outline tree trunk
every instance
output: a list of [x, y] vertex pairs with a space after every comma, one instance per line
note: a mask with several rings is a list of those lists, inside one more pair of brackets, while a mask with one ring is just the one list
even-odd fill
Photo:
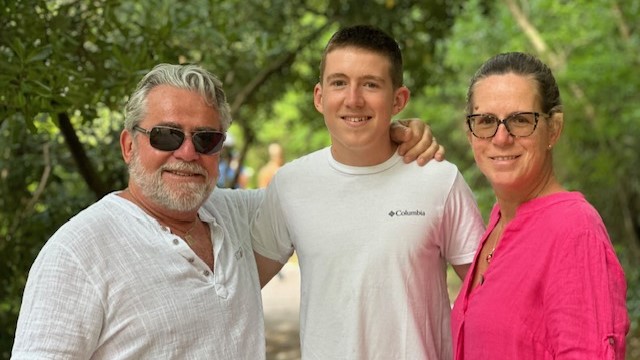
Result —
[[80, 173], [88, 187], [98, 199], [109, 193], [112, 189], [106, 187], [99, 177], [86, 153], [84, 147], [78, 138], [74, 128], [67, 113], [63, 112], [57, 114], [58, 126], [69, 149]]

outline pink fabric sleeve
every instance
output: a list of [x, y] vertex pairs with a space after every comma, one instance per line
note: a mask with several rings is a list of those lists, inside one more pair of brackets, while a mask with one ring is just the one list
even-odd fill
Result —
[[553, 344], [553, 348], [557, 349], [556, 359], [607, 359], [624, 360], [625, 346], [625, 335], [629, 326], [625, 301], [626, 297], [626, 283], [622, 271], [605, 230], [602, 227], [584, 224], [574, 224], [574, 229], [587, 229], [574, 232], [558, 243], [555, 263], [553, 267], [555, 273], [551, 275], [544, 292], [546, 314], [548, 314], [547, 331]]

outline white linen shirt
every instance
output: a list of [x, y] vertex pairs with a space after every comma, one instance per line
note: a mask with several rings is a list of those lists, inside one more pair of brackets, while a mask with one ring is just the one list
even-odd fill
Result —
[[249, 239], [249, 223], [262, 197], [260, 192], [217, 189], [199, 212], [200, 219], [209, 224], [214, 245], [215, 264], [213, 273], [180, 237], [176, 236], [137, 206], [113, 192], [81, 212], [60, 228], [45, 245], [30, 270], [19, 317], [12, 359], [263, 359], [265, 355], [264, 326], [260, 290], [255, 262]]

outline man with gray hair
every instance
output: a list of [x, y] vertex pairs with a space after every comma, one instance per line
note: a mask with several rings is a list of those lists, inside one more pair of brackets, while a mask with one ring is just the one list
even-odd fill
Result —
[[41, 250], [30, 271], [20, 312], [12, 355], [13, 359], [55, 358], [76, 359], [260, 359], [265, 357], [265, 339], [259, 280], [250, 240], [249, 224], [262, 198], [261, 191], [213, 190], [218, 176], [219, 153], [231, 122], [230, 110], [219, 80], [212, 74], [197, 65], [177, 65], [161, 64], [152, 69], [139, 83], [125, 109], [125, 127], [120, 136], [121, 153], [128, 166], [130, 178], [127, 189], [111, 193], [75, 216], [55, 233]]
[[30, 271], [18, 323], [12, 358], [64, 358], [127, 359], [192, 358], [259, 359], [265, 356], [264, 332], [260, 292], [254, 258], [248, 239], [248, 222], [261, 198], [260, 194], [252, 191], [231, 193], [221, 189], [211, 195], [216, 181], [218, 156], [231, 120], [230, 110], [219, 80], [201, 67], [162, 64], [157, 66], [143, 78], [127, 104], [125, 125], [120, 141], [123, 157], [129, 168], [130, 179], [127, 189], [109, 194], [77, 215], [59, 229], [44, 246]]

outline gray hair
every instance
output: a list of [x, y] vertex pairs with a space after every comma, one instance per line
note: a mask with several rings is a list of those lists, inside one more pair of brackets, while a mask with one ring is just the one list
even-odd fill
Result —
[[230, 107], [226, 100], [226, 96], [223, 90], [221, 81], [213, 74], [198, 65], [186, 65], [158, 64], [151, 71], [146, 74], [138, 84], [125, 107], [125, 129], [133, 132], [133, 127], [139, 124], [145, 116], [147, 101], [147, 97], [150, 91], [157, 86], [166, 85], [196, 92], [201, 95], [208, 105], [215, 107], [220, 116], [221, 130], [225, 133], [231, 124], [232, 120]]

